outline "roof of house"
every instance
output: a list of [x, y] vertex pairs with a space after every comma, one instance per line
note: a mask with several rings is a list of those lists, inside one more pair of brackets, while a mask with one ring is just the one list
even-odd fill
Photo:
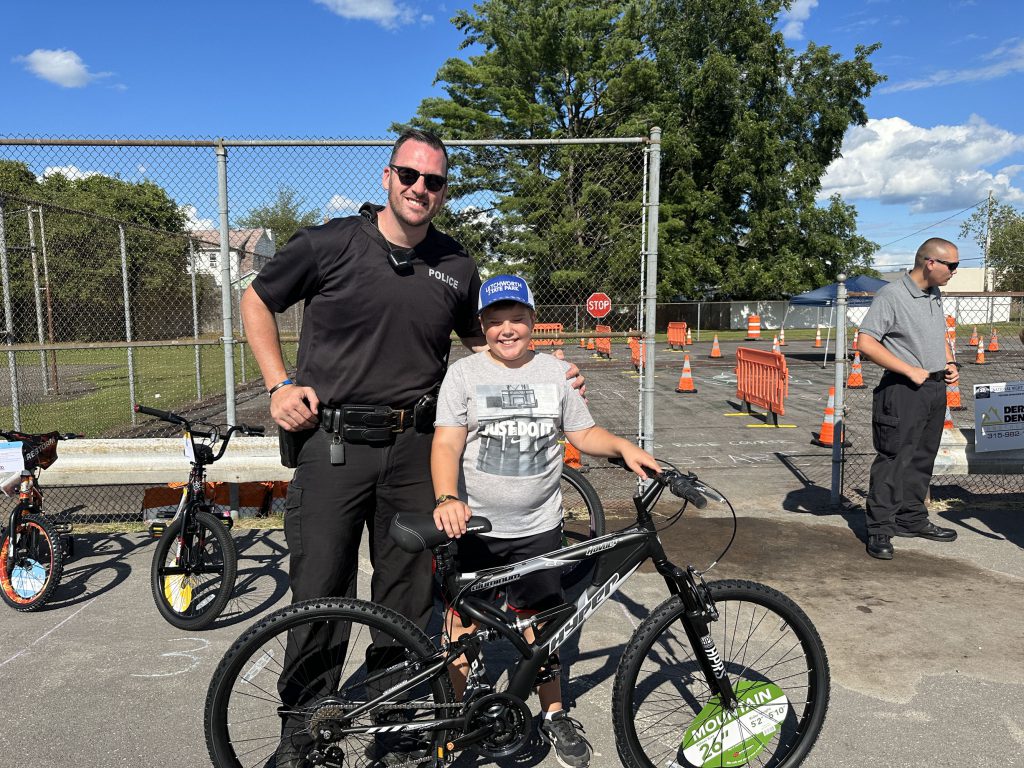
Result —
[[[234, 229], [229, 231], [229, 249], [240, 252], [253, 252], [259, 239], [265, 235], [271, 240], [270, 232], [265, 228], [252, 228], [250, 229]], [[191, 234], [194, 239], [200, 242], [202, 246], [220, 247], [220, 230], [195, 230]]]

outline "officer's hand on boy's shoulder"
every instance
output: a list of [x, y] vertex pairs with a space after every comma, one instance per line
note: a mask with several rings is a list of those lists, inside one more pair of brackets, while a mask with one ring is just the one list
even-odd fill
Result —
[[586, 391], [585, 377], [581, 373], [579, 369], [575, 364], [569, 363], [566, 373], [566, 378], [571, 380], [571, 384], [573, 388], [579, 390], [580, 395], [585, 397]]
[[449, 537], [457, 538], [466, 533], [467, 528], [466, 524], [472, 515], [470, 508], [466, 503], [458, 499], [449, 499], [435, 507], [433, 515], [436, 527], [440, 530], [444, 530]]
[[314, 428], [318, 422], [317, 414], [319, 405], [319, 400], [313, 388], [296, 384], [281, 388], [271, 395], [270, 411], [273, 418], [278, 425], [287, 431], [296, 431]]

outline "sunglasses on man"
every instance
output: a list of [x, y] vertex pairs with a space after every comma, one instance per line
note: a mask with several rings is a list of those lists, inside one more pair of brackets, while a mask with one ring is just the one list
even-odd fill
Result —
[[959, 265], [959, 261], [951, 262], [939, 259], [932, 258], [931, 261], [941, 264], [947, 267], [950, 272], [956, 271]]
[[422, 175], [427, 190], [431, 192], [438, 192], [446, 185], [447, 180], [445, 176], [435, 174], [423, 173], [415, 169], [407, 167], [390, 164], [388, 165], [397, 175], [400, 181], [403, 186], [413, 186]]

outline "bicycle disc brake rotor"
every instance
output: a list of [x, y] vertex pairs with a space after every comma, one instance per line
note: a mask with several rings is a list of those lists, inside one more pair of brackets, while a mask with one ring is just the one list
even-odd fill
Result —
[[496, 759], [513, 754], [527, 744], [532, 720], [530, 711], [522, 700], [510, 694], [502, 693], [495, 693], [484, 696], [471, 704], [466, 716], [466, 733], [486, 728], [489, 734], [478, 742], [473, 744], [472, 748], [486, 757]]

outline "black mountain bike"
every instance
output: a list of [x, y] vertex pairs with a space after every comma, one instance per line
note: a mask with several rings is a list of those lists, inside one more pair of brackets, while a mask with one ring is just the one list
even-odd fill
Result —
[[28, 612], [41, 608], [52, 595], [60, 581], [64, 563], [72, 557], [74, 551], [71, 522], [56, 522], [44, 509], [44, 496], [39, 481], [40, 471], [52, 465], [57, 459], [57, 442], [81, 436], [57, 433], [31, 434], [17, 432], [0, 432], [0, 439], [12, 443], [20, 443], [24, 468], [7, 483], [7, 478], [0, 477], [0, 483], [4, 483], [4, 492], [12, 495], [17, 488], [18, 501], [4, 525], [0, 526], [0, 596], [7, 605], [19, 611]]
[[263, 427], [242, 425], [229, 426], [189, 420], [179, 414], [136, 405], [135, 411], [180, 426], [184, 432], [185, 453], [191, 462], [191, 470], [175, 515], [158, 538], [151, 569], [151, 589], [157, 608], [166, 621], [179, 629], [198, 630], [208, 627], [221, 613], [229, 601], [237, 573], [237, 552], [229, 531], [232, 523], [230, 516], [216, 514], [216, 508], [206, 491], [206, 467], [223, 457], [233, 434], [263, 435]]
[[[596, 491], [582, 471], [563, 463], [561, 484], [563, 512], [562, 547], [605, 535], [606, 530], [605, 514], [602, 503]], [[570, 590], [591, 575], [594, 563], [577, 563], [562, 570], [561, 578], [563, 589]]]
[[[830, 686], [828, 662], [819, 635], [806, 615], [793, 601], [774, 589], [748, 581], [707, 582], [695, 567], [681, 568], [667, 560], [652, 513], [664, 489], [702, 508], [709, 498], [729, 503], [694, 476], [671, 469], [635, 494], [636, 522], [623, 530], [512, 565], [464, 575], [456, 572], [452, 544], [427, 516], [396, 516], [391, 535], [407, 551], [434, 550], [438, 574], [460, 615], [476, 620], [480, 630], [439, 648], [410, 621], [381, 606], [355, 599], [322, 599], [295, 604], [270, 614], [236, 641], [221, 661], [209, 686], [205, 710], [205, 733], [213, 764], [218, 768], [265, 765], [278, 750], [300, 755], [289, 766], [372, 766], [381, 744], [390, 740], [402, 752], [389, 755], [387, 765], [444, 765], [465, 748], [495, 760], [518, 752], [529, 741], [533, 718], [526, 702], [546, 661], [649, 558], [663, 578], [670, 596], [643, 621], [628, 642], [614, 678], [612, 717], [619, 758], [629, 768], [757, 765], [790, 768], [800, 764], [816, 741], [826, 716]], [[535, 571], [593, 559], [597, 564], [591, 583], [574, 604], [565, 604], [527, 619], [513, 619], [476, 594]], [[485, 651], [497, 639], [511, 644], [518, 657], [501, 691], [486, 673]], [[289, 655], [288, 633], [298, 628], [332, 638], [325, 652]], [[465, 652], [471, 664], [464, 701], [455, 702], [448, 674], [449, 663]], [[533, 644], [524, 640], [524, 627], [542, 625]], [[488, 520], [472, 517], [470, 531], [489, 531]], [[686, 503], [668, 519], [669, 526], [681, 517]]]

